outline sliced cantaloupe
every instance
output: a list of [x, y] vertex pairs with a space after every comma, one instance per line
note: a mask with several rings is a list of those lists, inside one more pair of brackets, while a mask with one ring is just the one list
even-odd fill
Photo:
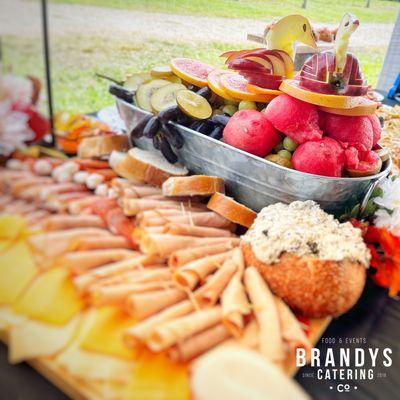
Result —
[[136, 323], [134, 319], [126, 314], [119, 307], [103, 307], [96, 310], [96, 314], [93, 322], [87, 334], [81, 343], [81, 348], [85, 350], [106, 354], [125, 359], [131, 360], [137, 358], [137, 349], [128, 348], [124, 343], [123, 336], [127, 328], [130, 327]]
[[0, 304], [5, 305], [14, 303], [18, 297], [22, 294], [29, 284], [39, 272], [33, 260], [29, 247], [24, 240], [19, 240], [0, 253]]
[[186, 364], [180, 364], [172, 363], [164, 353], [155, 354], [145, 349], [136, 363], [134, 373], [125, 393], [124, 400], [142, 400], [146, 399], [169, 400], [190, 400], [190, 393], [188, 372], [188, 368]]
[[367, 113], [372, 114], [376, 109], [378, 104], [363, 97], [359, 96], [327, 95], [327, 94], [319, 93], [304, 89], [299, 86], [299, 81], [295, 80], [284, 80], [278, 89], [291, 96], [303, 101], [319, 106], [337, 109], [351, 109], [358, 108], [359, 110], [363, 109]]
[[63, 325], [83, 309], [84, 303], [72, 283], [69, 276], [69, 272], [61, 268], [53, 268], [37, 277], [32, 283], [25, 293], [17, 300], [13, 307], [15, 312], [40, 321], [52, 324]]

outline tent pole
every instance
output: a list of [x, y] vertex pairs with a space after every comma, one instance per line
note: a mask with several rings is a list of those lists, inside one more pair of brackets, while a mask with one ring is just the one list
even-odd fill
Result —
[[54, 146], [55, 145], [54, 130], [54, 124], [53, 103], [52, 94], [51, 77], [50, 54], [49, 36], [48, 27], [48, 7], [47, 0], [41, 0], [42, 20], [44, 52], [45, 63], [46, 85], [48, 105], [48, 109], [50, 121], [51, 137], [51, 145]]

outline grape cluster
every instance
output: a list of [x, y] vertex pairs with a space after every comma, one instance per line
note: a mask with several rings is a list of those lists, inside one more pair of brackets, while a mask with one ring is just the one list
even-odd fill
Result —
[[[222, 137], [223, 130], [229, 119], [229, 116], [223, 114], [219, 115], [215, 115], [211, 118], [206, 120], [196, 120], [188, 115], [184, 114], [176, 104], [163, 110], [155, 115], [149, 114], [143, 117], [139, 123], [134, 127], [130, 133], [130, 139], [132, 144], [136, 138], [145, 137], [151, 139], [155, 149], [160, 150], [164, 157], [171, 163], [176, 163], [178, 158], [174, 149], [181, 149], [184, 143], [184, 139], [179, 131], [171, 122], [175, 122], [215, 139], [220, 140]], [[206, 86], [197, 90], [196, 93], [210, 101], [212, 96], [211, 90]], [[189, 90], [195, 91], [197, 87], [188, 87]]]

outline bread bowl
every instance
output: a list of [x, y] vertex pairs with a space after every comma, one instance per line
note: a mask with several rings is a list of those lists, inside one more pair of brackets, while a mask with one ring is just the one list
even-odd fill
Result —
[[254, 266], [259, 270], [273, 292], [280, 297], [295, 311], [312, 318], [341, 315], [350, 309], [358, 300], [364, 287], [370, 254], [362, 239], [360, 231], [349, 224], [341, 224], [331, 216], [320, 209], [314, 201], [305, 202], [295, 202], [289, 205], [280, 203], [267, 207], [260, 212], [253, 225], [243, 237], [242, 246], [246, 264]]

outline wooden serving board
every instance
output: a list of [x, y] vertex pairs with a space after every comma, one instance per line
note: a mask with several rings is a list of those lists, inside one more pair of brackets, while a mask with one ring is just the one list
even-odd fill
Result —
[[[73, 376], [60, 367], [52, 358], [41, 358], [27, 361], [27, 363], [50, 382], [63, 392], [69, 397], [74, 400], [106, 400], [98, 390], [98, 383], [86, 381]], [[317, 343], [331, 321], [331, 318], [317, 319], [311, 320], [310, 333], [310, 340], [313, 345]], [[297, 373], [297, 368], [294, 359], [288, 359], [286, 363], [285, 370], [287, 375], [292, 377]], [[0, 331], [0, 340], [7, 345], [8, 341], [7, 333], [4, 331]]]

